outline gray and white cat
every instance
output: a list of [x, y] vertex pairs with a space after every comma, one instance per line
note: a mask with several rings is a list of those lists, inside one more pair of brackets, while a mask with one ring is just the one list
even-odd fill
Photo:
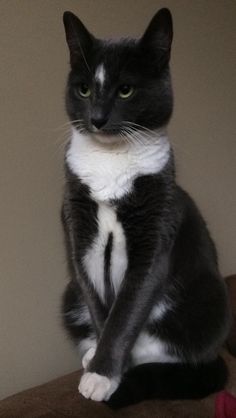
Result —
[[204, 221], [192, 199], [176, 184], [173, 152], [166, 131], [166, 127], [172, 113], [173, 101], [169, 65], [172, 36], [172, 18], [168, 9], [162, 9], [154, 17], [142, 37], [136, 40], [105, 41], [95, 38], [71, 11], [64, 14], [66, 37], [70, 52], [71, 70], [67, 81], [66, 106], [72, 128], [72, 134], [66, 150], [65, 164], [66, 182], [62, 214], [71, 280], [66, 289], [63, 301], [63, 316], [65, 326], [81, 353], [84, 372], [79, 385], [79, 391], [84, 397], [99, 401], [106, 400], [111, 407], [119, 407], [148, 398], [174, 399], [203, 397], [224, 387], [227, 374], [224, 362], [218, 355], [227, 333], [229, 313], [225, 286], [218, 270], [216, 251]]

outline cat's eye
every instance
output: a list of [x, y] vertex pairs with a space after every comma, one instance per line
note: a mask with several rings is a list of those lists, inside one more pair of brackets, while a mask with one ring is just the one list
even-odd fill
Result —
[[120, 98], [124, 99], [128, 98], [133, 94], [134, 90], [134, 88], [130, 85], [126, 84], [119, 86], [118, 94]]
[[91, 94], [91, 91], [88, 85], [89, 84], [83, 83], [81, 83], [78, 88], [78, 92], [80, 96], [84, 98], [88, 98]]

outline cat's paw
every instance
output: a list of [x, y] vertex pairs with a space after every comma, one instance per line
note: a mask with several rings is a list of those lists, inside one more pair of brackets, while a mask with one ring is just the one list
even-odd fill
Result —
[[112, 394], [117, 388], [119, 383], [114, 379], [110, 379], [104, 376], [94, 373], [86, 372], [82, 377], [78, 389], [79, 391], [85, 398], [94, 400], [95, 401], [99, 401], [108, 400]]
[[84, 354], [84, 355], [82, 359], [82, 365], [85, 370], [88, 366], [90, 362], [94, 356], [96, 351], [96, 348], [92, 347]]

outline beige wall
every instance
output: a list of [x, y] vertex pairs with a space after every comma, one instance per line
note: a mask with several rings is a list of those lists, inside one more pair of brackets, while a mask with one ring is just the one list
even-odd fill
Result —
[[235, 247], [236, 243], [235, 215], [236, 211], [236, 144], [234, 108], [235, 80], [235, 32], [236, 2], [228, 0], [172, 0], [167, 1], [149, 0], [70, 0], [1, 0], [0, 27], [0, 127], [1, 131], [0, 170], [1, 195], [0, 214], [1, 223], [0, 246], [0, 266], [1, 270], [0, 291], [0, 396], [2, 397], [76, 369], [77, 363], [75, 354], [60, 327], [60, 297], [66, 281], [66, 271], [59, 217], [59, 211], [63, 185], [62, 151], [61, 146], [67, 132], [60, 127], [67, 120], [64, 110], [63, 95], [68, 59], [61, 18], [63, 11], [67, 9], [76, 12], [97, 36], [139, 35], [155, 11], [163, 5], [170, 6], [174, 17], [175, 35], [172, 64], [176, 106], [170, 129], [177, 155], [177, 164], [180, 181], [192, 194], [199, 204], [211, 228], [219, 249], [222, 274], [236, 273]]

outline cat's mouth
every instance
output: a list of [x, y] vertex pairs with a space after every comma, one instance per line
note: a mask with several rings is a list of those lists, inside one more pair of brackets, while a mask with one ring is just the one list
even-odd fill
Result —
[[89, 132], [94, 139], [95, 140], [101, 142], [99, 143], [108, 144], [114, 144], [120, 142], [122, 138], [121, 134], [121, 130], [116, 128], [103, 128], [99, 129], [95, 128], [96, 129], [91, 129], [90, 132]]
[[91, 130], [91, 133], [94, 134], [100, 135], [105, 137], [106, 136], [117, 136], [121, 134], [121, 130], [117, 128], [104, 128], [98, 129], [93, 127]]

